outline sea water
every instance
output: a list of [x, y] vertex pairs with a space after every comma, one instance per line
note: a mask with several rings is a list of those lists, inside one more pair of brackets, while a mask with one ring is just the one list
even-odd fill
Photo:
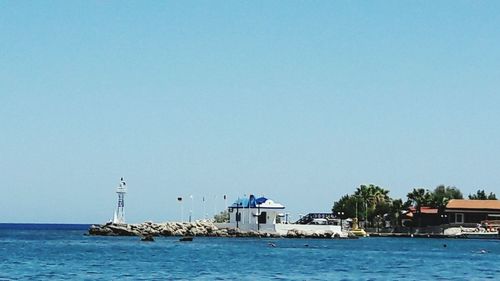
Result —
[[500, 240], [472, 240], [405, 238], [365, 238], [354, 240], [305, 239], [210, 238], [197, 237], [191, 242], [180, 242], [176, 237], [156, 238], [156, 242], [141, 242], [138, 237], [107, 237], [85, 236], [88, 225], [22, 225], [0, 224], [0, 280], [190, 280], [488, 280], [500, 280]]

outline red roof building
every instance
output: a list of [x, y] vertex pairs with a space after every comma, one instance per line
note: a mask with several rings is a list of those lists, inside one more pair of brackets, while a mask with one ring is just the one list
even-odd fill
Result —
[[439, 225], [443, 223], [443, 218], [438, 214], [438, 210], [439, 209], [425, 206], [420, 207], [420, 214], [417, 213], [417, 209], [415, 207], [411, 207], [403, 214], [402, 221], [403, 225], [409, 226], [411, 224], [414, 226], [434, 226]]
[[469, 226], [474, 226], [479, 223], [487, 221], [491, 221], [492, 222], [500, 220], [500, 200], [471, 200], [457, 199], [453, 199], [448, 202], [445, 211], [448, 216], [450, 225], [451, 224]]

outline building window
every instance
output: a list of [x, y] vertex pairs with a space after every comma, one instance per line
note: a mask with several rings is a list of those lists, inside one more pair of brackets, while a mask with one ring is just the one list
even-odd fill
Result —
[[258, 223], [261, 224], [266, 224], [267, 222], [266, 218], [267, 216], [267, 212], [261, 212], [261, 213], [258, 217]]
[[456, 213], [455, 216], [455, 223], [460, 224], [464, 223], [464, 214], [462, 213]]

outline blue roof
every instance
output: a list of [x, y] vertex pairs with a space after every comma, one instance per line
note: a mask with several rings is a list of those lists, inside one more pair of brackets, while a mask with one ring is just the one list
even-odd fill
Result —
[[268, 199], [264, 197], [254, 198], [256, 197], [252, 195], [251, 194], [249, 198], [238, 198], [232, 205], [232, 207], [241, 207], [246, 208], [250, 207], [255, 208], [257, 204], [258, 205], [265, 203]]
[[268, 199], [264, 197], [259, 197], [261, 198], [258, 198], [255, 200], [257, 204], [261, 204], [266, 202]]

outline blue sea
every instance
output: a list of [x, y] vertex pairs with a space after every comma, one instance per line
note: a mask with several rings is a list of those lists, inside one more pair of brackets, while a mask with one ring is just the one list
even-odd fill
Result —
[[500, 240], [471, 240], [404, 238], [365, 238], [353, 240], [277, 239], [235, 238], [195, 238], [193, 242], [180, 242], [175, 237], [157, 238], [155, 242], [141, 242], [138, 237], [106, 237], [84, 236], [89, 225], [58, 225], [0, 224], [0, 280], [455, 280], [500, 280]]

